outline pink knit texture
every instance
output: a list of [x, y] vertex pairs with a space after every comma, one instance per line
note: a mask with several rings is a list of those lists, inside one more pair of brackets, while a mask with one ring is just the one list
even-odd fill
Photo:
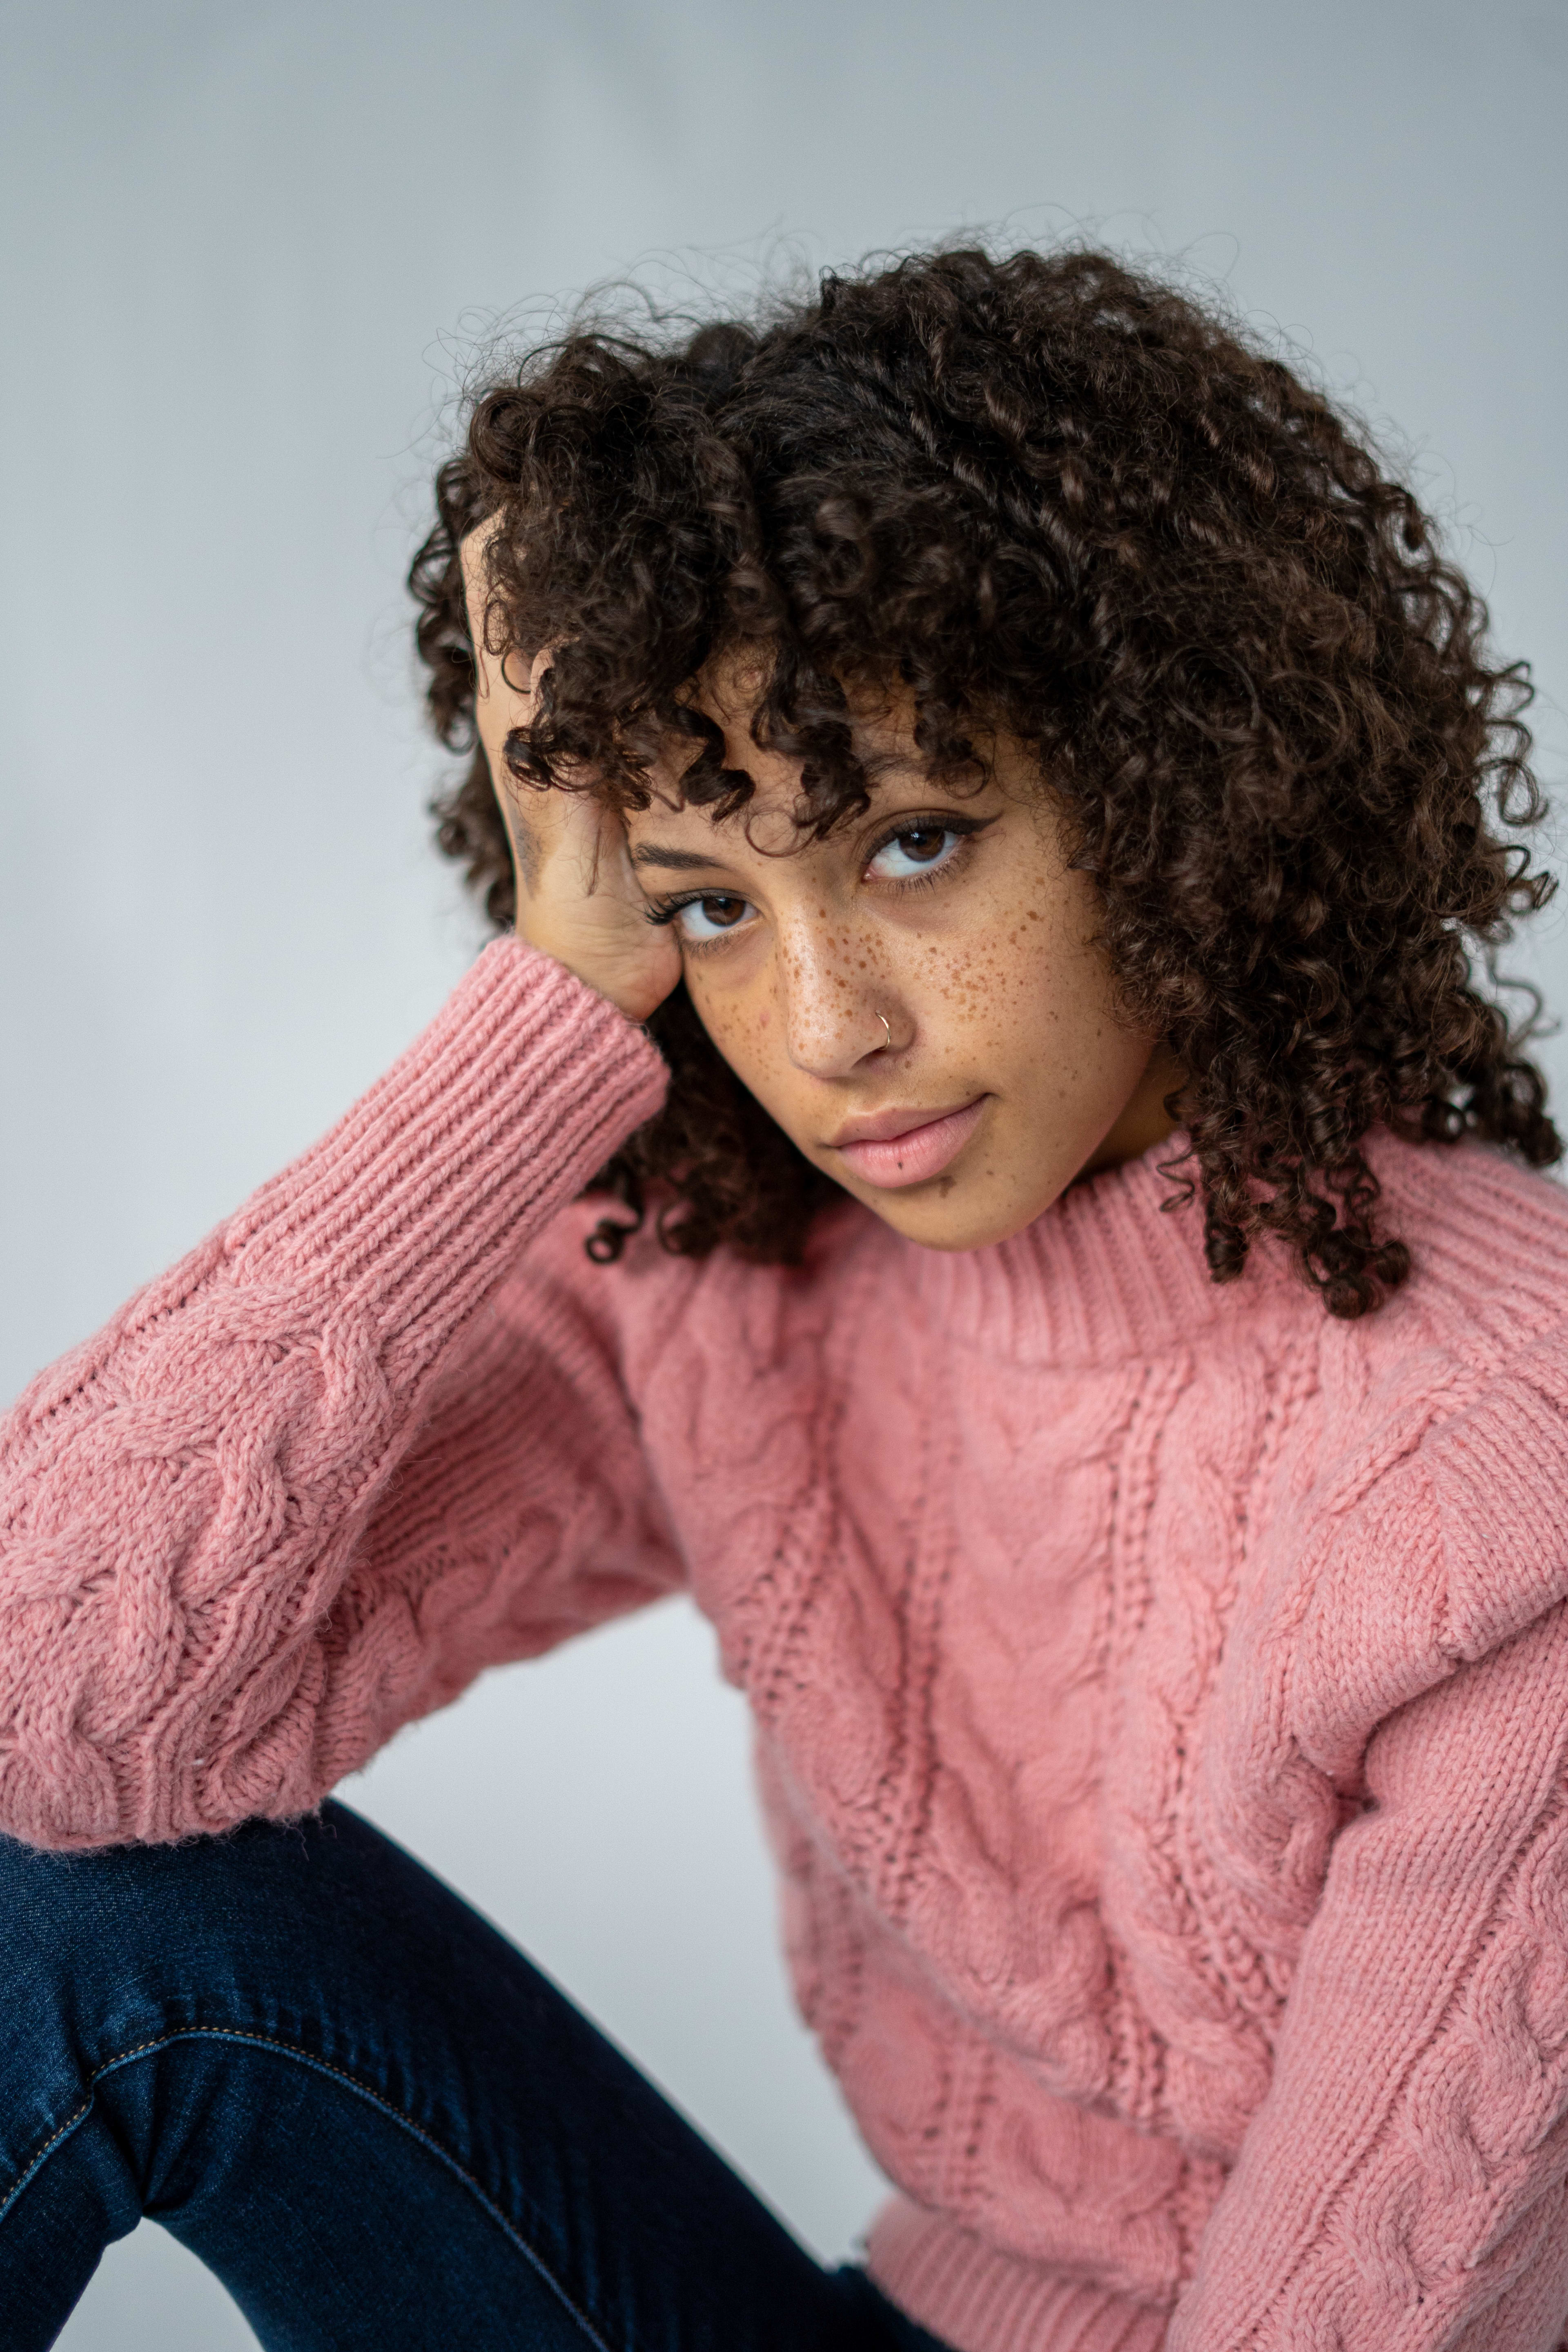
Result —
[[903, 2308], [966, 2352], [1549, 2352], [1568, 2315], [1568, 1199], [1486, 1150], [1377, 1146], [1374, 1159], [1417, 1276], [1380, 1315], [1346, 1326], [1268, 1257], [1224, 1290], [1207, 1281], [1194, 1211], [1162, 1215], [1158, 1155], [1081, 1186], [1013, 1243], [961, 1256], [920, 1252], [847, 1201], [823, 1220], [802, 1271], [671, 1260], [646, 1237], [612, 1270], [585, 1260], [580, 1183], [658, 1100], [663, 1072], [647, 1040], [550, 961], [508, 941], [488, 949], [426, 1034], [326, 1139], [24, 1396], [0, 1431], [0, 1828], [47, 1846], [166, 1838], [309, 1808], [404, 1723], [454, 1696], [477, 1673], [683, 1585], [718, 1627], [725, 1670], [750, 1696], [798, 1998], [896, 2196], [871, 2231], [872, 2271]]

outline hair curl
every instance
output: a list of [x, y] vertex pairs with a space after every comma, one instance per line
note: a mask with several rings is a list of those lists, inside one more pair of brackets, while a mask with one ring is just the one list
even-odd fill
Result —
[[[449, 748], [473, 750], [474, 676], [458, 556], [463, 536], [491, 516], [491, 608], [507, 645], [558, 647], [534, 722], [508, 739], [508, 765], [541, 788], [591, 772], [596, 794], [624, 809], [647, 806], [650, 761], [684, 740], [688, 800], [726, 814], [752, 790], [689, 695], [714, 655], [744, 641], [766, 654], [754, 739], [798, 758], [810, 833], [820, 835], [868, 803], [844, 692], [858, 678], [902, 681], [932, 773], [973, 773], [984, 730], [1003, 727], [1028, 746], [1067, 814], [1074, 862], [1098, 883], [1106, 946], [1129, 1018], [1167, 1038], [1184, 1070], [1185, 1193], [1201, 1190], [1213, 1277], [1234, 1279], [1258, 1234], [1279, 1236], [1334, 1316], [1358, 1317], [1407, 1276], [1408, 1248], [1376, 1225], [1377, 1183], [1360, 1146], [1374, 1124], [1425, 1142], [1482, 1136], [1542, 1166], [1561, 1156], [1542, 1076], [1474, 970], [1552, 890], [1515, 836], [1544, 806], [1529, 765], [1528, 669], [1489, 657], [1486, 612], [1415, 499], [1323, 394], [1203, 304], [1101, 252], [944, 250], [821, 280], [817, 292], [752, 323], [580, 325], [473, 400], [465, 445], [437, 477], [437, 520], [410, 572], [434, 727]], [[674, 1070], [668, 1103], [596, 1180], [640, 1217], [655, 1184], [668, 1247], [792, 1260], [832, 1185], [800, 1155], [727, 1068], [680, 989], [649, 1023]], [[461, 860], [498, 928], [513, 916], [510, 856], [481, 753], [435, 809], [441, 849]], [[594, 1246], [616, 1255], [625, 1226], [607, 1220]]]

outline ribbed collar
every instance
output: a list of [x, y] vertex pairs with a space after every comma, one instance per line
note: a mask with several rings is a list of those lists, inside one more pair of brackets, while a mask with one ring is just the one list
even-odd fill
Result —
[[1184, 1139], [1178, 1135], [1161, 1143], [1142, 1158], [1075, 1184], [1041, 1217], [1006, 1242], [962, 1254], [918, 1251], [920, 1289], [933, 1323], [954, 1339], [1013, 1360], [1087, 1367], [1163, 1354], [1221, 1316], [1235, 1315], [1244, 1291], [1278, 1287], [1278, 1282], [1216, 1286], [1204, 1258], [1202, 1209], [1196, 1201], [1181, 1206], [1176, 1184], [1159, 1171], [1180, 1154]]
[[[1175, 1204], [1176, 1186], [1160, 1169], [1177, 1159], [1184, 1140], [1177, 1134], [1136, 1160], [1075, 1185], [1043, 1216], [1006, 1243], [963, 1254], [910, 1250], [921, 1296], [932, 1324], [954, 1339], [1011, 1360], [1086, 1368], [1153, 1357], [1279, 1318], [1323, 1318], [1324, 1309], [1278, 1244], [1256, 1244], [1239, 1281], [1214, 1283], [1204, 1257], [1202, 1203]], [[1363, 1147], [1383, 1187], [1382, 1222], [1408, 1243], [1415, 1261], [1412, 1283], [1373, 1318], [1386, 1334], [1430, 1307], [1507, 1346], [1560, 1318], [1568, 1306], [1568, 1192], [1483, 1145], [1406, 1145], [1379, 1131]]]

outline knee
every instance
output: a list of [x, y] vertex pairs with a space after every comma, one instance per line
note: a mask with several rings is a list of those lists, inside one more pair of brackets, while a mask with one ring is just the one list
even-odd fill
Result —
[[0, 1837], [0, 2001], [14, 2031], [42, 2031], [50, 2018], [79, 2027], [89, 2046], [111, 2019], [130, 2025], [247, 1969], [247, 1957], [267, 1937], [277, 1937], [289, 1916], [289, 1882], [299, 1877], [316, 1824], [258, 1822], [217, 1837], [163, 1846], [129, 1845], [67, 1853], [39, 1850]]

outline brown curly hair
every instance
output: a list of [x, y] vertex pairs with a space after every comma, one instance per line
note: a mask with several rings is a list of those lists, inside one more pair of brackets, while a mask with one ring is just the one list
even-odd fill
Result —
[[[752, 792], [689, 696], [704, 664], [742, 643], [766, 653], [754, 739], [799, 759], [810, 835], [868, 806], [845, 691], [858, 679], [902, 682], [931, 771], [950, 781], [977, 772], [984, 730], [1001, 727], [1026, 744], [1068, 816], [1074, 863], [1099, 885], [1105, 946], [1130, 1019], [1167, 1039], [1184, 1069], [1184, 1197], [1201, 1190], [1213, 1276], [1235, 1278], [1260, 1233], [1280, 1236], [1334, 1316], [1359, 1316], [1407, 1276], [1408, 1248], [1377, 1225], [1378, 1187], [1360, 1145], [1374, 1124], [1433, 1143], [1475, 1133], [1543, 1166], [1561, 1156], [1542, 1076], [1474, 970], [1552, 887], [1512, 835], [1543, 813], [1523, 722], [1528, 669], [1489, 656], [1485, 605], [1445, 554], [1420, 505], [1331, 401], [1213, 309], [1100, 251], [937, 251], [839, 276], [750, 323], [582, 323], [473, 398], [465, 445], [437, 477], [437, 520], [410, 571], [435, 730], [449, 748], [473, 748], [474, 672], [458, 560], [462, 537], [499, 512], [489, 559], [495, 649], [558, 646], [535, 719], [505, 746], [514, 774], [542, 788], [587, 771], [611, 804], [647, 807], [650, 761], [684, 742], [689, 801], [728, 814]], [[793, 1260], [832, 1184], [800, 1155], [721, 1060], [681, 989], [649, 1022], [673, 1068], [668, 1103], [597, 1180], [640, 1216], [655, 1184], [668, 1247]], [[442, 850], [461, 860], [498, 928], [513, 917], [510, 856], [481, 753], [435, 808]], [[598, 1254], [615, 1255], [624, 1227], [600, 1227]]]

